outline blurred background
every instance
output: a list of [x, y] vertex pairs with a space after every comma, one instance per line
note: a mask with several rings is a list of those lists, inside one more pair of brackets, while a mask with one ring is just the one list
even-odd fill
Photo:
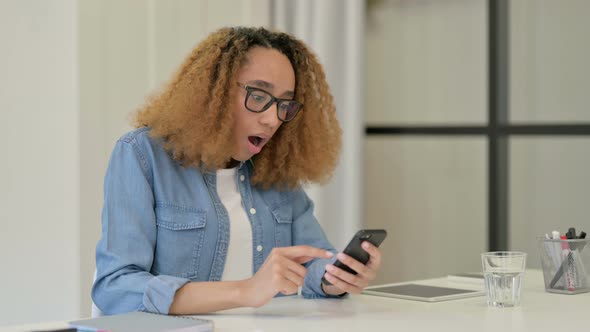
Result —
[[111, 150], [117, 138], [130, 129], [130, 114], [167, 80], [189, 51], [207, 34], [223, 26], [241, 25], [273, 27], [293, 34], [310, 44], [325, 66], [344, 131], [344, 149], [341, 161], [329, 185], [307, 187], [317, 206], [316, 214], [333, 244], [341, 250], [359, 227], [386, 228], [390, 237], [383, 243], [384, 262], [376, 283], [404, 281], [481, 270], [479, 253], [489, 250], [521, 250], [529, 253], [528, 268], [540, 267], [536, 239], [555, 229], [563, 232], [570, 226], [589, 231], [588, 202], [590, 182], [590, 111], [588, 107], [590, 45], [587, 41], [589, 0], [321, 0], [0, 0], [0, 140], [2, 155], [0, 166], [0, 326], [89, 316], [95, 245], [99, 238], [103, 177]]

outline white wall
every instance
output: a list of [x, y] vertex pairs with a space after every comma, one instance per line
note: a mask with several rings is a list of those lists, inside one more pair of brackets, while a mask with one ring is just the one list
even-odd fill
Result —
[[[479, 254], [487, 249], [487, 195], [486, 178], [487, 156], [486, 141], [482, 137], [398, 136], [371, 136], [365, 138], [363, 186], [365, 194], [364, 207], [365, 224], [372, 228], [387, 228], [389, 236], [382, 246], [384, 254], [383, 266], [375, 283], [400, 281], [441, 276], [450, 273], [480, 270]], [[369, 2], [366, 31], [365, 124], [383, 126], [484, 124], [487, 119], [487, 0], [388, 0]]]
[[588, 188], [590, 188], [590, 177], [587, 172], [590, 167], [590, 137], [520, 137], [512, 140], [510, 146], [510, 168], [511, 184], [509, 194], [511, 204], [510, 212], [509, 244], [511, 249], [529, 252], [527, 267], [541, 268], [538, 238], [554, 230], [564, 233], [571, 227], [576, 227], [578, 234], [581, 230], [587, 232], [590, 228], [590, 220], [588, 216]]
[[365, 5], [361, 0], [324, 0], [320, 1], [308, 0], [273, 0], [273, 24], [278, 29], [292, 34], [308, 44], [317, 56], [324, 69], [336, 107], [336, 115], [342, 129], [342, 151], [339, 162], [329, 182], [323, 185], [312, 184], [305, 187], [306, 192], [315, 204], [315, 215], [327, 236], [335, 248], [342, 250], [362, 225], [362, 211], [363, 197], [361, 181], [362, 171], [362, 137], [364, 136], [363, 109], [364, 86], [362, 81], [363, 75], [363, 48]]
[[522, 0], [510, 2], [510, 11], [512, 16], [510, 48], [511, 56], [511, 118], [511, 122], [528, 123], [556, 122], [561, 123], [590, 122], [590, 111], [588, 111], [588, 92], [590, 88], [590, 67], [587, 62], [590, 57], [590, 45], [587, 41], [590, 28], [587, 18], [590, 7], [590, 2], [585, 0], [564, 0], [560, 1], [544, 0]]
[[[510, 121], [518, 123], [589, 123], [590, 117], [588, 91], [590, 91], [590, 67], [587, 62], [590, 57], [590, 46], [587, 35], [590, 28], [587, 17], [590, 7], [590, 2], [583, 0], [565, 0], [557, 2], [548, 0], [522, 0], [510, 2], [510, 10], [514, 18], [511, 23], [512, 35], [511, 42]], [[510, 247], [531, 253], [526, 264], [531, 267], [540, 267], [537, 238], [553, 230], [563, 233], [570, 227], [576, 227], [578, 231], [590, 229], [590, 220], [588, 216], [588, 190], [590, 183], [588, 172], [590, 165], [590, 136], [574, 137], [528, 136], [513, 138], [510, 143], [510, 218], [509, 239]]]
[[384, 259], [375, 284], [439, 277], [447, 274], [480, 270], [481, 263], [479, 254], [487, 250], [486, 187], [486, 142], [484, 138], [435, 137], [373, 137], [365, 138], [365, 170], [364, 183], [367, 194], [365, 201], [365, 216], [367, 225], [373, 228], [386, 228], [389, 234], [382, 246]]
[[102, 181], [110, 153], [116, 139], [130, 129], [130, 114], [140, 106], [146, 96], [168, 78], [193, 46], [209, 32], [226, 25], [268, 25], [270, 12], [269, 0], [252, 0], [237, 2], [229, 0], [184, 1], [119, 0], [3, 0], [0, 4], [0, 39], [3, 43], [0, 55], [0, 108], [1, 112], [0, 133], [3, 155], [0, 173], [0, 216], [5, 229], [0, 234], [0, 259], [2, 266], [0, 277], [0, 326], [52, 320], [63, 320], [90, 315], [90, 291], [94, 266], [94, 248], [100, 236], [100, 216], [102, 204]]
[[[487, 248], [487, 145], [483, 136], [440, 137], [374, 136], [365, 139], [365, 215], [370, 226], [391, 227], [392, 235], [382, 247], [390, 255], [384, 262], [378, 281], [386, 282], [438, 276], [448, 273], [480, 269], [478, 254]], [[385, 0], [370, 2], [367, 23], [367, 84], [366, 121], [372, 125], [397, 125], [484, 124], [487, 120], [487, 0]], [[514, 123], [588, 123], [590, 116], [588, 106], [590, 45], [587, 41], [590, 2], [585, 0], [509, 0], [510, 26], [510, 121]], [[529, 267], [540, 268], [537, 238], [553, 230], [565, 232], [570, 225], [580, 230], [589, 230], [588, 205], [590, 136], [510, 136], [509, 147], [509, 249], [527, 251]], [[418, 245], [421, 255], [416, 259], [413, 250]], [[461, 237], [461, 241], [452, 241], [453, 234]]]
[[117, 138], [130, 129], [131, 114], [141, 106], [146, 96], [166, 82], [192, 48], [209, 33], [223, 26], [240, 25], [267, 25], [269, 20], [269, 6], [267, 0], [253, 0], [238, 2], [227, 0], [189, 1], [178, 0], [170, 1], [153, 1], [86, 0], [79, 3], [80, 30], [81, 150], [81, 227], [81, 259], [80, 263], [82, 315], [89, 314], [91, 300], [89, 296], [95, 264], [94, 255], [95, 246], [100, 236], [100, 216], [102, 205], [102, 181], [111, 150]]
[[3, 226], [0, 235], [0, 325], [47, 320], [65, 319], [79, 315], [79, 287], [79, 177], [78, 75], [77, 6], [75, 0], [67, 1], [4, 0], [0, 4], [0, 38], [2, 45], [0, 56], [0, 140], [2, 155], [0, 170], [0, 217]]
[[487, 0], [385, 0], [381, 1], [369, 1], [372, 5], [368, 7], [366, 34], [366, 103], [365, 122], [371, 125], [431, 125], [451, 122], [461, 124], [483, 124], [487, 118]]

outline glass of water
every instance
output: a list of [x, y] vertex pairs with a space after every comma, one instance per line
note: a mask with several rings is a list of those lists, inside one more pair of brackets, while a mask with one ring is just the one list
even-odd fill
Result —
[[498, 251], [494, 252], [481, 253], [486, 290], [487, 302], [488, 306], [499, 307], [511, 307], [520, 305], [520, 301], [527, 254], [522, 252], [506, 251]]

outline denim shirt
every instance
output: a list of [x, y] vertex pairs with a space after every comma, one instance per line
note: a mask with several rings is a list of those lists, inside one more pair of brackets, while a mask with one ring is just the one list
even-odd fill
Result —
[[[96, 252], [97, 275], [92, 290], [93, 301], [104, 314], [114, 314], [139, 310], [167, 314], [177, 290], [190, 281], [219, 281], [222, 276], [228, 248], [230, 222], [227, 213], [216, 191], [216, 172], [202, 172], [195, 168], [181, 166], [164, 148], [161, 140], [150, 137], [148, 128], [141, 128], [128, 133], [118, 140], [112, 153], [104, 183], [104, 203], [102, 215], [102, 236], [97, 245]], [[313, 204], [303, 190], [284, 191], [264, 190], [250, 185], [251, 162], [241, 164], [237, 172], [237, 182], [243, 205], [251, 223], [253, 243], [253, 275], [258, 270], [273, 248], [296, 245], [307, 245], [335, 252], [313, 214]], [[307, 271], [302, 292], [305, 298], [326, 297], [320, 286], [325, 265], [336, 259], [315, 259], [305, 264]]]

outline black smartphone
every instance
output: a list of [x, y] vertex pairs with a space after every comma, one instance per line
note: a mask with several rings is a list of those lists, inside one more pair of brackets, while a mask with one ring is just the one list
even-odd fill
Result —
[[[366, 241], [371, 243], [377, 247], [381, 244], [388, 234], [384, 229], [362, 229], [355, 234], [343, 251], [343, 253], [351, 257], [364, 264], [368, 263], [370, 256], [361, 246], [362, 242]], [[338, 260], [337, 259], [333, 265], [343, 270], [356, 275], [356, 272], [346, 265]], [[322, 276], [322, 283], [328, 285], [332, 284]]]

